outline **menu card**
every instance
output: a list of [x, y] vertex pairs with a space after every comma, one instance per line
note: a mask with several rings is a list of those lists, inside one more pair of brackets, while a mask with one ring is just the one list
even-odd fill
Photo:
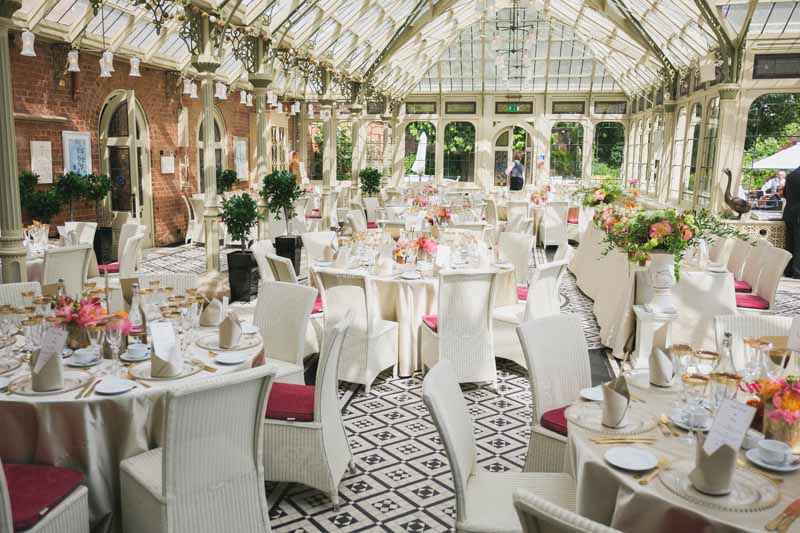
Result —
[[35, 366], [33, 370], [34, 373], [39, 373], [42, 369], [52, 357], [56, 356], [60, 357], [66, 342], [68, 334], [67, 329], [57, 328], [48, 328], [45, 334], [37, 357]]
[[170, 358], [175, 351], [176, 345], [176, 338], [173, 326], [170, 322], [152, 322], [150, 326], [154, 352], [157, 356], [163, 359]]
[[796, 352], [800, 352], [800, 316], [794, 316], [789, 333], [788, 344], [787, 346], [789, 350]]
[[754, 407], [731, 399], [726, 399], [721, 404], [713, 421], [712, 426], [704, 442], [703, 449], [708, 455], [712, 455], [721, 445], [729, 445], [734, 451], [740, 448], [746, 432], [749, 428], [756, 411]]

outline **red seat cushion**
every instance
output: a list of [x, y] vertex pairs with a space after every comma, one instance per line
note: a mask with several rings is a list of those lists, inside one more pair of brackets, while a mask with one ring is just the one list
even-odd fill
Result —
[[518, 288], [517, 286], [517, 292], [518, 300], [527, 300], [528, 294], [528, 287], [519, 286]]
[[751, 292], [752, 290], [752, 285], [747, 282], [743, 280], [735, 280], [735, 291], [738, 292]]
[[576, 207], [571, 207], [568, 211], [567, 220], [568, 224], [578, 224], [579, 222], [579, 209]]
[[737, 307], [753, 309], [769, 309], [769, 302], [761, 297], [753, 294], [738, 293], [736, 296], [736, 301]]
[[367, 228], [370, 229], [376, 229], [379, 227], [377, 223], [375, 222], [368, 222], [367, 224]]
[[98, 265], [99, 272], [102, 273], [119, 273], [119, 264], [120, 263], [116, 262], [108, 264], [102, 265]]
[[426, 315], [422, 317], [423, 323], [429, 327], [432, 331], [437, 332], [438, 330], [438, 315]]
[[541, 418], [540, 422], [543, 427], [562, 435], [567, 436], [567, 420], [565, 414], [565, 410], [569, 407], [567, 406], [555, 409], [554, 409], [544, 413]]
[[312, 308], [311, 314], [314, 314], [321, 313], [323, 309], [321, 297], [321, 295], [318, 295], [316, 299]]
[[84, 481], [81, 473], [62, 468], [42, 465], [16, 464], [2, 464], [9, 491], [14, 532], [24, 531], [33, 527], [51, 510], [55, 507], [80, 485]]
[[305, 217], [307, 219], [320, 219], [322, 215], [318, 214], [306, 214]]
[[314, 415], [314, 403], [315, 387], [313, 386], [275, 382], [272, 386], [267, 405], [266, 418], [284, 420], [309, 421], [313, 421]]

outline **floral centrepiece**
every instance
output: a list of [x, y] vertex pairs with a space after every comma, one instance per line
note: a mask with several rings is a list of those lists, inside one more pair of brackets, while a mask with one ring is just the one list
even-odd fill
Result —
[[779, 440], [789, 445], [796, 452], [800, 451], [800, 424], [796, 423], [800, 420], [800, 376], [789, 376], [784, 379], [771, 380], [763, 379], [747, 385], [749, 391], [757, 395], [763, 414], [763, 430], [767, 438]]
[[613, 204], [623, 199], [624, 193], [621, 187], [615, 183], [611, 182], [605, 182], [597, 186], [579, 189], [578, 192], [582, 197], [581, 202], [584, 207], [595, 207]]
[[102, 305], [100, 298], [96, 297], [86, 297], [76, 301], [70, 297], [60, 296], [56, 303], [56, 316], [61, 317], [65, 323], [73, 323], [82, 328], [97, 324], [105, 320], [107, 316], [107, 311]]
[[438, 244], [436, 240], [428, 237], [423, 236], [416, 240], [416, 247], [432, 257], [435, 254], [438, 248]]

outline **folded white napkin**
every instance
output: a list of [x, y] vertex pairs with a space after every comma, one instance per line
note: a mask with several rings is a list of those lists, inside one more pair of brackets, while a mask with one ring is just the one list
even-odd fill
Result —
[[389, 257], [381, 255], [378, 260], [378, 269], [379, 275], [387, 276], [391, 274], [393, 270], [394, 261]]
[[477, 252], [479, 263], [479, 267], [483, 269], [490, 267], [490, 252], [485, 242], [479, 242], [478, 245]]
[[223, 305], [219, 300], [215, 299], [207, 304], [200, 317], [199, 322], [200, 326], [209, 327], [215, 327], [219, 325], [223, 316]]
[[51, 328], [46, 333], [39, 350], [34, 354], [31, 362], [32, 386], [34, 391], [43, 392], [63, 389], [64, 385], [63, 374], [63, 363], [61, 355], [68, 335], [66, 330], [57, 330]]
[[714, 453], [709, 455], [704, 449], [705, 434], [698, 434], [696, 438], [696, 461], [695, 468], [689, 473], [689, 478], [694, 488], [703, 493], [715, 496], [721, 496], [729, 493], [736, 465], [737, 452], [732, 447], [726, 444], [719, 447]]
[[621, 376], [613, 380], [602, 385], [603, 400], [602, 419], [602, 424], [607, 427], [616, 428], [623, 426], [626, 415], [630, 402], [630, 394], [625, 377]]
[[337, 254], [334, 264], [335, 268], [343, 268], [341, 269], [347, 268], [349, 262], [350, 254], [348, 249], [340, 249]]
[[331, 262], [335, 259], [336, 252], [332, 246], [328, 245], [324, 247], [323, 254], [323, 260], [327, 262]]
[[449, 269], [451, 262], [451, 250], [450, 246], [446, 245], [440, 245], [437, 249], [436, 257], [435, 262], [435, 267], [439, 269]]
[[183, 366], [182, 356], [179, 349], [174, 329], [171, 323], [167, 322], [151, 323], [151, 332], [153, 339], [153, 349], [151, 352], [151, 377], [166, 378], [174, 377], [180, 374]]
[[235, 312], [229, 312], [227, 316], [220, 325], [219, 332], [219, 344], [221, 348], [225, 348], [227, 349], [236, 347], [241, 339], [242, 331], [240, 320]]
[[672, 385], [674, 374], [674, 369], [671, 359], [659, 348], [656, 347], [652, 349], [649, 359], [649, 375], [651, 384], [661, 387], [668, 387]]

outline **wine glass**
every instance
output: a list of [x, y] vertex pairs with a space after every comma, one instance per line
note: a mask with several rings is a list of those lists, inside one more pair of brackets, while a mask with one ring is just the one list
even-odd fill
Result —
[[119, 353], [122, 337], [122, 321], [117, 318], [108, 321], [105, 333], [107, 341], [111, 350], [112, 358], [112, 368], [111, 372], [113, 376], [118, 376], [120, 368]]
[[[674, 344], [668, 349], [674, 366], [674, 371], [677, 376], [683, 376], [688, 373], [694, 351], [689, 344]], [[681, 392], [680, 399], [677, 403], [681, 403], [685, 404], [686, 400], [686, 389], [681, 380]]]
[[762, 366], [761, 354], [759, 349], [760, 345], [760, 340], [756, 338], [747, 337], [742, 339], [744, 347], [744, 360], [743, 377], [747, 383], [751, 383], [763, 377], [763, 371], [765, 370]]
[[184, 304], [179, 307], [180, 315], [180, 326], [182, 333], [182, 340], [183, 350], [186, 351], [193, 341], [193, 330], [195, 318], [194, 317], [194, 305], [187, 303]]
[[96, 354], [96, 359], [100, 359], [102, 357], [101, 350], [101, 344], [104, 337], [104, 327], [100, 324], [91, 324], [86, 329], [87, 335], [89, 339], [91, 349]]

